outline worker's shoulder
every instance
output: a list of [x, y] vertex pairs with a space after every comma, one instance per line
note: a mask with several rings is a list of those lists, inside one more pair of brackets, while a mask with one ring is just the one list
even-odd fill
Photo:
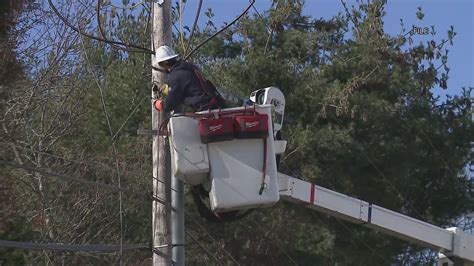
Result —
[[198, 68], [194, 65], [185, 61], [181, 60], [179, 62], [178, 61], [174, 67], [173, 65], [172, 71], [193, 71]]
[[189, 63], [184, 62], [182, 63], [181, 63], [172, 69], [169, 76], [170, 79], [182, 79], [180, 78], [190, 77], [194, 76], [194, 69], [195, 69], [193, 65]]

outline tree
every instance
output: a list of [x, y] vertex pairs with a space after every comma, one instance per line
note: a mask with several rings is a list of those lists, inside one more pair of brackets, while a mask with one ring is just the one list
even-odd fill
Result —
[[[214, 80], [216, 84], [226, 88], [242, 88], [241, 94], [246, 95], [254, 89], [273, 85], [282, 88], [287, 98], [287, 120], [284, 132], [289, 141], [289, 149], [283, 158], [281, 171], [333, 189], [441, 226], [453, 226], [457, 218], [472, 210], [473, 199], [472, 182], [464, 170], [471, 159], [470, 144], [473, 128], [470, 112], [470, 89], [464, 90], [463, 94], [440, 102], [430, 90], [437, 85], [446, 89], [448, 73], [446, 44], [456, 35], [451, 27], [447, 39], [437, 43], [434, 39], [414, 46], [406, 35], [391, 36], [383, 31], [384, 1], [370, 1], [330, 20], [314, 20], [301, 14], [303, 1], [274, 1], [272, 9], [265, 14], [264, 23], [258, 16], [248, 17], [202, 51], [196, 59]], [[272, 228], [270, 235], [280, 238], [284, 249], [300, 263], [377, 264], [385, 264], [406, 258], [398, 255], [408, 250], [415, 252], [404, 243], [358, 227], [315, 218], [304, 220], [306, 210], [292, 210], [291, 215], [283, 205], [278, 211], [273, 211], [274, 220], [265, 221], [265, 228]], [[255, 236], [263, 236], [253, 230], [225, 243], [229, 248], [238, 247], [246, 239], [255, 245]], [[268, 248], [274, 250], [271, 255], [266, 254], [265, 260], [289, 261], [282, 250], [269, 243]], [[255, 246], [245, 256], [251, 261], [263, 255]], [[350, 38], [346, 34], [350, 24], [354, 27]]]

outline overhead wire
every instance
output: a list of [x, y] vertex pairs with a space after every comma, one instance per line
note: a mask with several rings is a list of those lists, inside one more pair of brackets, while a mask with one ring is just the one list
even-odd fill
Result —
[[237, 265], [241, 265], [231, 254], [230, 252], [226, 250], [223, 246], [219, 245], [217, 241], [202, 224], [193, 216], [187, 213], [184, 214], [193, 221], [211, 240], [212, 241], [217, 244], [217, 245], [224, 253], [227, 256]]
[[121, 191], [125, 190], [125, 189], [119, 186], [96, 182], [97, 181], [92, 181], [81, 178], [73, 177], [62, 174], [50, 172], [46, 170], [34, 167], [27, 166], [25, 165], [19, 164], [15, 162], [3, 160], [0, 160], [0, 164], [9, 166], [15, 168], [26, 170], [30, 172], [33, 172], [42, 174], [42, 175], [61, 179], [69, 181], [73, 181], [82, 183], [88, 185], [92, 186], [105, 188], [111, 190], [117, 191]]
[[96, 187], [100, 187], [111, 191], [124, 192], [137, 198], [149, 198], [149, 195], [140, 191], [133, 190], [129, 188], [121, 187], [115, 185], [94, 181], [88, 180], [83, 178], [75, 177], [70, 176], [63, 173], [58, 173], [47, 170], [40, 168], [17, 163], [13, 161], [0, 160], [0, 165], [4, 165], [10, 167], [18, 169], [22, 169], [34, 173], [38, 173], [44, 176], [55, 178], [59, 180], [78, 182], [89, 186]]
[[[403, 194], [392, 181], [389, 180], [383, 172], [375, 163], [369, 156], [366, 152], [364, 147], [362, 145], [358, 145], [359, 149], [359, 150], [364, 156], [371, 166], [375, 169], [377, 173], [381, 178], [381, 180], [394, 190], [400, 200], [405, 203], [408, 208], [421, 218], [423, 217], [413, 205], [406, 198]], [[365, 78], [366, 78], [372, 74], [378, 67], [378, 66], [372, 70]], [[338, 125], [342, 126], [341, 124]]]
[[249, 221], [253, 224], [263, 233], [264, 233], [264, 237], [271, 241], [271, 243], [275, 245], [278, 249], [280, 249], [287, 258], [295, 265], [299, 265], [296, 261], [285, 249], [281, 244], [282, 241], [275, 236], [272, 236], [272, 239], [269, 239], [269, 238], [264, 230], [261, 225], [254, 221], [249, 219]]
[[[144, 47], [132, 44], [122, 42], [114, 41], [99, 37], [92, 35], [81, 30], [68, 21], [58, 10], [54, 4], [53, 5], [52, 0], [48, 0], [49, 5], [53, 11], [60, 19], [64, 23], [73, 30], [83, 36], [92, 39], [99, 41], [104, 42], [110, 45], [117, 45], [126, 47], [121, 49], [130, 52], [138, 52], [151, 54], [155, 54], [155, 51], [149, 49]], [[130, 48], [135, 48], [133, 49]]]
[[108, 42], [110, 42], [106, 36], [105, 32], [102, 26], [102, 23], [100, 17], [101, 0], [97, 0], [96, 11], [97, 28], [99, 29], [99, 33], [102, 38], [108, 41], [106, 42], [110, 44], [113, 49], [126, 51], [130, 51], [131, 50], [125, 47], [121, 47], [113, 43], [110, 43]]
[[117, 50], [120, 50], [130, 52], [142, 52], [137, 46], [133, 45], [135, 49], [126, 48], [129, 46], [123, 47], [121, 47], [114, 42], [108, 39], [104, 29], [102, 26], [100, 11], [102, 4], [102, 0], [97, 0], [96, 10], [96, 14], [97, 26], [99, 30], [99, 33], [103, 39], [105, 39], [109, 45], [113, 48]]
[[180, 38], [180, 42], [182, 46], [182, 49], [184, 55], [185, 49], [186, 51], [184, 40], [183, 25], [182, 21], [183, 13], [183, 0], [180, 0], [179, 3], [179, 21], [180, 29], [179, 27]]
[[366, 247], [366, 248], [382, 260], [386, 263], [388, 263], [385, 265], [392, 265], [392, 263], [384, 258], [378, 251], [373, 248], [363, 240], [352, 230], [342, 221], [337, 217], [334, 217], [339, 224], [347, 231], [352, 235], [356, 237], [356, 240]]
[[122, 129], [132, 116], [138, 109], [145, 99], [148, 99], [144, 97], [144, 98], [141, 99], [132, 110], [116, 132], [115, 133], [112, 138], [113, 141], [116, 141], [116, 139]]
[[198, 21], [200, 16], [201, 7], [202, 7], [203, 0], [199, 0], [198, 6], [195, 17], [190, 35], [188, 40], [188, 44], [186, 46], [184, 51], [183, 56], [186, 57], [187, 52], [192, 42], [193, 36], [194, 38], [194, 33], [197, 26]]
[[[87, 160], [83, 159], [81, 160], [77, 159], [73, 159], [67, 158], [63, 156], [53, 154], [46, 152], [40, 151], [30, 148], [19, 146], [15, 146], [15, 148], [16, 148], [32, 152], [32, 153], [44, 155], [53, 158], [61, 160], [65, 162], [73, 163], [81, 165], [93, 166], [93, 167], [97, 166], [98, 167], [104, 167], [112, 171], [116, 171], [115, 167], [116, 166], [112, 167], [105, 163], [100, 163], [96, 161]], [[127, 171], [132, 174], [140, 175], [142, 174], [137, 172], [131, 171]]]
[[200, 48], [210, 40], [219, 34], [227, 29], [231, 26], [247, 13], [254, 4], [255, 2], [255, 0], [250, 0], [250, 2], [249, 4], [244, 11], [231, 22], [212, 35], [210, 36], [198, 45], [186, 55], [185, 54], [184, 60], [186, 60], [191, 56]]
[[42, 251], [47, 250], [61, 251], [65, 251], [90, 252], [100, 252], [105, 253], [123, 251], [142, 250], [149, 250], [149, 247], [145, 245], [117, 245], [81, 244], [74, 244], [52, 243], [42, 243], [24, 242], [5, 240], [0, 240], [0, 247], [11, 248], [23, 249], [30, 250], [38, 250]]
[[252, 8], [253, 8], [257, 15], [261, 20], [266, 28], [267, 28], [268, 32], [272, 31], [271, 30], [271, 29], [267, 23], [264, 18], [260, 13], [255, 6], [252, 6]]
[[205, 253], [217, 263], [217, 265], [221, 264], [221, 263], [213, 254], [208, 251], [208, 249], [203, 246], [196, 237], [187, 230], [186, 229], [186, 234], [202, 249]]
[[266, 22], [263, 17], [259, 12], [255, 6], [253, 6], [253, 8], [258, 16], [259, 16], [264, 25], [267, 29], [269, 33], [269, 35], [266, 42], [264, 50], [264, 55], [265, 55], [271, 38], [273, 35], [274, 30], [270, 28]]
[[406, 206], [410, 208], [415, 214], [419, 216], [419, 218], [423, 217], [414, 206], [410, 203], [412, 202], [408, 201], [401, 191], [400, 191], [394, 183], [389, 180], [383, 172], [375, 163], [369, 156], [366, 152], [364, 147], [362, 145], [358, 145], [359, 149], [359, 150], [372, 167], [376, 170], [377, 174], [381, 177], [381, 180], [394, 190], [398, 198], [407, 205]]

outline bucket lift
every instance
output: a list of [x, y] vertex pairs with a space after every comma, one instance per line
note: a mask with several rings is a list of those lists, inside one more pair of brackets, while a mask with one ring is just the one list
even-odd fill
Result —
[[[195, 117], [180, 116], [171, 118], [169, 123], [172, 160], [172, 174], [191, 185], [203, 185], [209, 188], [210, 205], [213, 211], [228, 211], [270, 206], [277, 203], [280, 199], [316, 210], [426, 247], [440, 251], [439, 265], [455, 265], [474, 266], [474, 236], [464, 232], [459, 228], [444, 229], [364, 201], [277, 172], [275, 155], [282, 154], [286, 148], [286, 141], [275, 139], [283, 124], [285, 101], [283, 93], [275, 86], [251, 92], [250, 101], [256, 113], [267, 116], [268, 129], [267, 145], [263, 145], [262, 138], [236, 139], [218, 142], [204, 143], [200, 139], [199, 119], [224, 116], [234, 118], [248, 110], [247, 106], [198, 113]], [[259, 193], [263, 165], [267, 168], [264, 172], [265, 184], [263, 191]]]
[[[192, 116], [184, 116], [172, 117], [169, 122], [172, 163], [172, 173], [185, 182], [192, 185], [203, 185], [208, 189], [211, 209], [216, 212], [239, 210], [273, 205], [279, 201], [278, 177], [276, 159], [275, 155], [283, 153], [286, 146], [286, 141], [275, 141], [274, 137], [282, 125], [285, 101], [284, 96], [278, 88], [270, 87], [252, 93], [251, 100], [253, 105], [200, 112]], [[230, 133], [227, 129], [230, 120], [233, 134], [229, 139]]]

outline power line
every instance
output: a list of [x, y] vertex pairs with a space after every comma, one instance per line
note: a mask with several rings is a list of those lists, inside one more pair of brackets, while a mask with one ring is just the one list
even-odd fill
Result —
[[379, 175], [380, 176], [382, 177], [382, 180], [386, 182], [389, 186], [393, 188], [398, 195], [399, 199], [406, 203], [407, 203], [411, 210], [413, 210], [420, 218], [423, 217], [412, 205], [410, 201], [406, 200], [406, 199], [400, 191], [385, 175], [380, 169], [373, 161], [365, 152], [362, 148], [361, 151], [360, 149], [361, 153], [365, 156], [367, 160], [374, 168]]
[[[382, 171], [367, 154], [364, 147], [362, 145], [358, 145], [358, 147], [360, 147], [359, 151], [363, 154], [366, 159], [372, 166], [376, 171], [378, 175], [382, 178], [382, 182], [383, 181], [387, 184], [396, 192], [397, 196], [401, 201], [406, 203], [409, 208], [417, 215], [421, 218], [423, 217], [418, 211], [416, 208], [414, 208], [410, 201], [406, 200], [406, 198], [401, 192], [385, 175]], [[365, 78], [369, 76], [374, 72], [377, 67], [369, 73]], [[336, 120], [336, 124], [337, 123], [342, 126], [343, 125]]]
[[355, 236], [358, 241], [374, 254], [376, 255], [386, 263], [388, 263], [385, 265], [391, 265], [390, 261], [388, 261], [374, 249], [368, 244], [364, 241], [356, 234], [355, 234], [353, 230], [352, 230], [346, 225], [337, 217], [334, 217], [342, 227], [346, 230], [351, 234]]
[[[116, 169], [104, 163], [100, 163], [92, 161], [83, 160], [71, 159], [66, 158], [62, 156], [52, 154], [44, 152], [43, 152], [30, 148], [23, 147], [19, 146], [15, 146], [15, 148], [17, 148], [30, 151], [34, 153], [41, 154], [50, 157], [62, 160], [66, 162], [76, 163], [76, 164], [92, 166], [96, 166], [103, 167], [107, 168], [107, 169], [115, 172], [117, 170]], [[126, 171], [130, 174], [139, 175], [143, 174], [132, 170], [128, 170]], [[130, 190], [125, 188], [121, 188], [126, 192]], [[137, 195], [141, 193], [138, 192], [132, 192]]]
[[180, 25], [179, 32], [179, 37], [182, 47], [183, 51], [183, 55], [185, 51], [186, 50], [184, 42], [184, 38], [183, 25], [182, 21], [183, 13], [183, 0], [180, 0], [179, 3], [179, 12], [178, 10], [179, 16], [179, 27]]
[[199, 0], [198, 8], [196, 12], [195, 19], [193, 23], [192, 31], [191, 31], [187, 46], [186, 46], [184, 51], [183, 56], [186, 57], [187, 52], [191, 44], [197, 24], [199, 18], [202, 5], [203, 1], [204, 0]]
[[187, 230], [186, 229], [186, 234], [202, 249], [205, 253], [217, 263], [217, 265], [221, 264], [221, 262], [211, 253], [200, 243], [198, 239], [194, 236]]
[[[270, 28], [266, 22], [263, 17], [259, 12], [255, 6], [252, 6], [256, 13], [259, 17], [263, 23], [264, 25], [267, 29], [269, 33], [265, 46], [264, 51], [264, 55], [265, 55], [271, 38], [273, 35], [273, 29]], [[276, 6], [275, 9], [277, 8]]]
[[87, 185], [104, 188], [115, 191], [124, 191], [124, 189], [118, 186], [101, 183], [80, 178], [72, 177], [61, 174], [51, 172], [41, 169], [24, 165], [21, 165], [17, 163], [9, 161], [1, 160], [0, 159], [0, 164], [6, 165], [12, 167], [26, 170], [30, 172], [34, 172], [39, 173], [45, 176], [53, 177], [65, 180], [79, 182]]
[[237, 265], [242, 265], [231, 255], [232, 254], [228, 251], [222, 246], [217, 243], [217, 241], [208, 231], [195, 217], [189, 214], [185, 213], [185, 215], [193, 220], [193, 221], [200, 229], [204, 231], [207, 236], [215, 243], [216, 243], [219, 248]]
[[62, 174], [52, 172], [42, 169], [19, 164], [11, 161], [0, 160], [0, 165], [4, 165], [15, 168], [25, 170], [30, 172], [39, 173], [45, 176], [50, 177], [56, 178], [62, 180], [78, 182], [84, 184], [91, 186], [97, 187], [101, 187], [113, 191], [126, 192], [127, 194], [136, 196], [138, 198], [150, 198], [147, 194], [139, 191], [135, 191], [130, 189], [108, 184], [92, 181], [81, 178], [73, 177]]
[[21, 149], [23, 150], [30, 151], [34, 153], [44, 155], [49, 157], [58, 159], [62, 160], [66, 162], [70, 162], [83, 165], [88, 165], [92, 166], [93, 165], [98, 166], [102, 166], [109, 167], [108, 165], [99, 163], [94, 161], [90, 161], [73, 159], [69, 159], [62, 156], [51, 154], [46, 152], [40, 151], [34, 149], [15, 145], [15, 148]]
[[142, 47], [134, 45], [132, 45], [122, 44], [126, 46], [127, 47], [121, 47], [116, 44], [119, 43], [124, 43], [122, 42], [116, 42], [109, 40], [106, 36], [105, 31], [102, 26], [102, 23], [100, 19], [100, 11], [102, 3], [102, 0], [97, 0], [96, 10], [96, 14], [97, 26], [99, 30], [99, 33], [104, 40], [106, 40], [105, 42], [111, 45], [111, 47], [117, 50], [120, 50], [130, 52], [142, 52], [144, 51], [139, 51], [132, 49], [126, 48], [129, 47], [133, 47], [140, 50], [143, 49], [147, 49]]
[[[286, 251], [284, 247], [280, 244], [282, 242], [275, 236], [273, 236], [273, 241], [271, 241], [274, 245], [278, 247], [291, 262], [295, 265], [299, 265], [293, 257]], [[252, 220], [249, 221], [254, 224], [264, 235], [265, 238], [269, 239], [266, 235], [261, 225], [260, 225], [256, 222]]]
[[191, 55], [210, 40], [228, 28], [236, 22], [243, 16], [247, 13], [250, 8], [254, 5], [255, 1], [256, 0], [251, 0], [251, 1], [245, 10], [237, 17], [230, 23], [222, 28], [218, 31], [206, 39], [198, 45], [192, 50], [191, 50], [189, 54], [184, 57], [184, 60], [188, 59]]
[[125, 125], [129, 120], [134, 113], [138, 110], [138, 108], [143, 101], [148, 98], [143, 97], [136, 105], [135, 108], [131, 111], [126, 119], [119, 128], [113, 136], [112, 139], [114, 141], [116, 141], [116, 138]]
[[123, 251], [128, 251], [142, 249], [147, 250], [151, 249], [145, 245], [102, 245], [96, 244], [86, 245], [73, 244], [51, 243], [41, 243], [23, 242], [4, 240], [0, 240], [0, 247], [9, 248], [14, 248], [30, 250], [45, 250], [66, 251], [89, 252], [103, 252], [103, 253]]
[[268, 25], [263, 17], [260, 13], [255, 6], [252, 6], [252, 7], [256, 13], [263, 23], [265, 27], [266, 27], [269, 32], [273, 31], [271, 29]]
[[[124, 50], [130, 52], [138, 52], [151, 54], [155, 54], [155, 52], [154, 51], [147, 48], [132, 44], [122, 42], [107, 40], [107, 39], [94, 36], [83, 31], [76, 27], [65, 18], [58, 10], [54, 5], [52, 2], [52, 0], [48, 0], [49, 5], [53, 11], [60, 19], [64, 23], [70, 28], [81, 35], [98, 41], [104, 42], [114, 47], [114, 45], [124, 46], [127, 48], [121, 48], [119, 49]], [[135, 48], [133, 49], [130, 48]]]

